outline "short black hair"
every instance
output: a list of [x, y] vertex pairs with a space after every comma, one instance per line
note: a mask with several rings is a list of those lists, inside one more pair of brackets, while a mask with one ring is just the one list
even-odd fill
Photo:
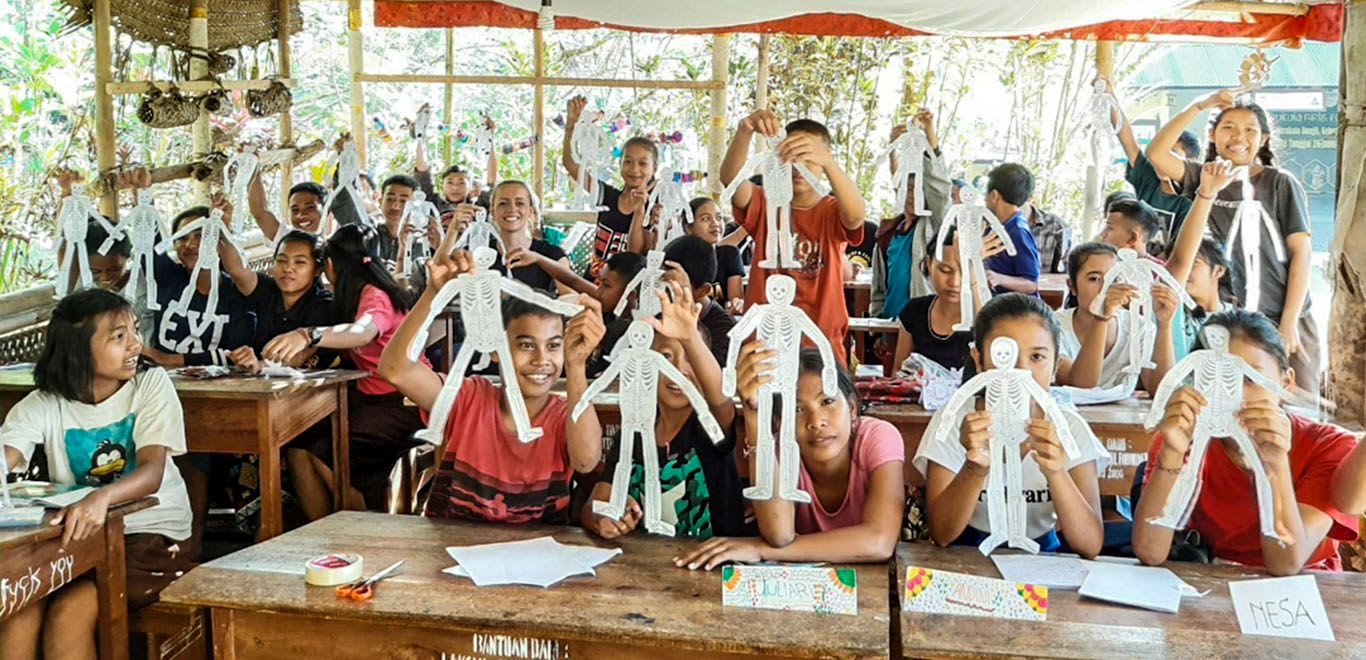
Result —
[[188, 208], [182, 211], [173, 218], [172, 223], [172, 233], [179, 231], [182, 225], [187, 221], [191, 221], [210, 217], [211, 211], [208, 206], [200, 205]]
[[1030, 170], [1020, 163], [1004, 163], [992, 169], [988, 174], [987, 193], [994, 191], [998, 192], [1004, 201], [1014, 206], [1022, 206], [1030, 200], [1034, 191], [1034, 178]]
[[664, 260], [679, 263], [693, 287], [709, 286], [716, 278], [717, 260], [714, 246], [698, 236], [686, 235], [671, 240], [664, 248]]
[[327, 200], [328, 194], [326, 190], [322, 185], [312, 181], [305, 181], [293, 185], [288, 192], [290, 197], [296, 194], [310, 194], [315, 196], [320, 204]]
[[372, 190], [375, 189], [375, 182], [373, 178], [369, 173], [362, 172], [358, 175]]
[[1140, 242], [1146, 244], [1156, 238], [1163, 230], [1157, 213], [1154, 208], [1144, 201], [1136, 199], [1119, 199], [1107, 206], [1107, 213], [1116, 213], [1128, 220], [1131, 225], [1140, 230], [1142, 234]]
[[1193, 132], [1186, 130], [1181, 133], [1177, 140], [1177, 145], [1189, 160], [1195, 160], [1199, 158], [1201, 149], [1201, 145], [1199, 140]]
[[411, 176], [404, 174], [394, 174], [385, 179], [380, 189], [382, 195], [390, 186], [397, 185], [407, 187], [413, 191], [419, 190], [419, 186], [416, 180]]
[[85, 245], [89, 254], [93, 256], [98, 255], [127, 258], [131, 257], [131, 239], [125, 234], [115, 240], [107, 252], [102, 253], [98, 250], [109, 237], [109, 233], [105, 228], [104, 224], [92, 219], [88, 223], [85, 241]]
[[1121, 189], [1113, 192], [1107, 195], [1103, 204], [1103, 208], [1108, 210], [1114, 203], [1123, 200], [1130, 200], [1137, 199], [1133, 193], [1127, 190]]
[[1079, 274], [1087, 259], [1098, 254], [1107, 254], [1117, 259], [1118, 251], [1114, 246], [1097, 241], [1092, 241], [1075, 245], [1068, 254], [1068, 281], [1075, 285]]
[[627, 148], [634, 146], [642, 147], [646, 149], [651, 153], [653, 161], [657, 169], [659, 158], [659, 150], [657, 145], [652, 139], [642, 136], [636, 136], [624, 141], [621, 152], [623, 157]]
[[1040, 298], [1012, 292], [995, 296], [986, 302], [978, 312], [973, 325], [973, 339], [978, 351], [985, 355], [989, 348], [985, 342], [997, 322], [1001, 320], [1033, 316], [1038, 319], [1049, 332], [1052, 338], [1055, 353], [1061, 337], [1061, 327], [1053, 311]]
[[464, 174], [468, 175], [470, 173], [467, 169], [463, 168], [459, 165], [451, 165], [443, 171], [438, 180], [441, 181], [450, 176], [456, 174]]
[[516, 319], [527, 316], [532, 316], [544, 318], [555, 318], [563, 321], [564, 317], [557, 313], [520, 299], [508, 296], [501, 305], [501, 311], [505, 330]]
[[605, 266], [606, 270], [616, 273], [627, 281], [635, 277], [646, 265], [646, 260], [644, 256], [634, 252], [622, 251], [614, 255], [608, 259]]
[[958, 188], [960, 189], [969, 187], [968, 186], [967, 182], [960, 178], [954, 178], [950, 180], [953, 188]]
[[[860, 402], [859, 394], [855, 386], [853, 377], [846, 366], [837, 360], [835, 366], [837, 387], [854, 408], [858, 409]], [[805, 348], [800, 351], [798, 363], [799, 373], [807, 375], [821, 375], [825, 365], [819, 350], [814, 348]]]
[[[1230, 339], [1239, 338], [1255, 344], [1274, 359], [1283, 373], [1291, 366], [1288, 353], [1279, 331], [1274, 323], [1267, 317], [1261, 313], [1240, 308], [1234, 308], [1211, 315], [1205, 322], [1202, 328], [1212, 325], [1224, 326], [1229, 332]], [[1198, 334], [1196, 345], [1197, 349], [1205, 348], [1203, 331]]]
[[1229, 261], [1224, 252], [1224, 246], [1214, 239], [1207, 236], [1202, 238], [1196, 257], [1205, 261], [1212, 268], [1216, 266], [1223, 268], [1224, 272], [1218, 283], [1219, 298], [1225, 302], [1235, 305], [1240, 304], [1240, 299], [1237, 292], [1242, 290], [1241, 280], [1236, 272], [1232, 269]]
[[689, 205], [690, 209], [694, 216], [700, 212], [700, 209], [709, 203], [713, 204], [717, 204], [719, 210], [719, 203], [711, 198], [704, 196], [699, 196], [690, 200]]
[[43, 349], [34, 366], [34, 380], [36, 389], [70, 400], [93, 404], [93, 384], [94, 366], [90, 345], [99, 317], [113, 313], [132, 313], [132, 307], [129, 301], [119, 294], [99, 288], [87, 288], [70, 294], [61, 299], [54, 309], [46, 330]]
[[786, 133], [790, 134], [796, 132], [808, 133], [818, 136], [828, 145], [832, 144], [832, 138], [829, 130], [822, 122], [807, 118], [794, 120], [788, 123], [785, 127]]
[[315, 264], [315, 279], [322, 271], [325, 258], [325, 242], [321, 236], [301, 229], [292, 229], [283, 235], [278, 242], [275, 249], [274, 256], [278, 256], [280, 252], [286, 244], [293, 243], [308, 245]]

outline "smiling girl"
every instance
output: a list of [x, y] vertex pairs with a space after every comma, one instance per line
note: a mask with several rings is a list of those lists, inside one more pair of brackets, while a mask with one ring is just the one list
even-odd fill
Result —
[[536, 289], [554, 294], [575, 292], [592, 294], [597, 289], [573, 272], [566, 254], [562, 249], [532, 235], [530, 228], [539, 224], [538, 204], [529, 187], [523, 181], [510, 179], [499, 182], [492, 194], [492, 218], [507, 251], [506, 255], [500, 255], [492, 268], [505, 272], [504, 259], [510, 268], [512, 277]]
[[686, 234], [700, 237], [715, 248], [717, 266], [712, 285], [713, 289], [712, 298], [729, 309], [740, 309], [743, 305], [745, 268], [736, 247], [720, 243], [724, 236], [725, 222], [718, 204], [708, 197], [698, 197], [689, 202], [695, 220], [684, 228]]

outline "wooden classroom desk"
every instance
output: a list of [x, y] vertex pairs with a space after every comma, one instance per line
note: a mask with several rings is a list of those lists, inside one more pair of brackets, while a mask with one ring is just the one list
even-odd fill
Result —
[[1061, 309], [1068, 291], [1067, 274], [1063, 273], [1041, 273], [1038, 285], [1040, 298], [1052, 308], [1056, 310]]
[[854, 280], [849, 280], [844, 282], [847, 309], [851, 317], [865, 317], [869, 314], [871, 291], [871, 271], [866, 275], [862, 275]]
[[[946, 615], [928, 615], [901, 611], [897, 625], [902, 658], [976, 657], [1129, 658], [1149, 657], [1214, 658], [1265, 658], [1366, 657], [1366, 627], [1356, 621], [1366, 604], [1366, 575], [1358, 573], [1314, 574], [1337, 640], [1332, 642], [1241, 635], [1227, 582], [1268, 577], [1257, 569], [1240, 566], [1171, 562], [1166, 566], [1199, 591], [1210, 590], [1203, 598], [1182, 598], [1179, 612], [1173, 615], [1081, 598], [1076, 591], [1050, 590], [1047, 621], [1035, 622]], [[927, 543], [903, 544], [897, 550], [897, 603], [901, 603], [906, 568], [914, 566], [994, 577], [1000, 577], [991, 560], [972, 547], [938, 548]]]
[[97, 533], [64, 549], [60, 547], [63, 528], [46, 524], [56, 512], [48, 512], [40, 526], [0, 529], [0, 623], [28, 605], [34, 605], [78, 577], [93, 570], [99, 605], [97, 624], [97, 644], [99, 658], [125, 660], [128, 656], [128, 623], [124, 545], [124, 516], [154, 506], [157, 499], [148, 497], [109, 508], [105, 523]]
[[[897, 319], [886, 319], [871, 317], [854, 317], [849, 319], [849, 332], [854, 338], [854, 349], [851, 354], [851, 358], [863, 359], [868, 335], [891, 335], [891, 341], [894, 348], [901, 328], [900, 323]], [[889, 354], [883, 363], [884, 375], [894, 374], [898, 365], [893, 365], [894, 355]]]
[[[698, 542], [636, 534], [617, 544], [594, 539], [578, 528], [464, 523], [371, 513], [341, 512], [193, 570], [162, 592], [162, 601], [211, 609], [214, 656], [217, 660], [320, 658], [343, 660], [516, 657], [541, 658], [735, 658], [755, 655], [812, 658], [886, 657], [890, 647], [889, 564], [858, 566], [859, 615], [851, 616], [721, 608], [721, 573], [676, 569], [670, 560]], [[597, 569], [597, 575], [571, 578], [548, 589], [529, 587], [475, 587], [469, 580], [440, 573], [454, 564], [444, 547], [525, 539], [550, 534], [568, 544], [620, 545], [625, 551]], [[367, 576], [400, 559], [406, 561], [398, 575], [379, 583], [372, 600], [360, 603], [338, 599], [331, 587], [307, 587], [302, 576], [306, 559], [341, 551], [363, 554]], [[510, 656], [481, 653], [491, 642], [527, 643], [552, 652]]]
[[[349, 484], [349, 433], [347, 413], [348, 383], [366, 377], [366, 372], [351, 370], [307, 371], [305, 378], [293, 379], [234, 376], [199, 380], [175, 376], [170, 377], [183, 407], [187, 447], [190, 452], [255, 454], [259, 457], [262, 506], [258, 541], [281, 534], [283, 530], [283, 504], [281, 482], [281, 450], [290, 441], [315, 424], [331, 417], [334, 461], [333, 502], [340, 508], [345, 489]], [[34, 387], [31, 370], [0, 371], [0, 415], [4, 414]]]

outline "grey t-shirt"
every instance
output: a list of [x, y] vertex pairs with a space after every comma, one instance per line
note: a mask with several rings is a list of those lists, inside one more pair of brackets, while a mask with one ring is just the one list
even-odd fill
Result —
[[[1279, 230], [1281, 242], [1293, 234], [1309, 232], [1307, 200], [1301, 184], [1290, 172], [1272, 167], [1263, 167], [1261, 172], [1251, 177], [1254, 193]], [[1287, 246], [1284, 261], [1277, 257], [1272, 238], [1263, 224], [1259, 250], [1261, 266], [1259, 311], [1275, 322], [1279, 323], [1285, 303], [1290, 254]], [[1221, 244], [1227, 243], [1238, 203], [1242, 201], [1241, 187], [1236, 181], [1220, 192], [1211, 209], [1208, 226], [1213, 238]], [[1181, 187], [1189, 196], [1193, 196], [1198, 188], [1203, 163], [1187, 160]], [[1231, 268], [1241, 282], [1248, 282], [1243, 270], [1243, 258], [1236, 246], [1229, 260]], [[1299, 312], [1300, 316], [1309, 315], [1310, 303], [1307, 295], [1304, 306]]]

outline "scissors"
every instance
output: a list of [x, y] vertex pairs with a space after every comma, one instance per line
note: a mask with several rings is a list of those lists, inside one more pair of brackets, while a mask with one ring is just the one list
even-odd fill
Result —
[[381, 580], [389, 576], [403, 565], [403, 559], [389, 566], [367, 579], [361, 580], [337, 587], [336, 591], [338, 598], [346, 598], [359, 602], [369, 600], [374, 595], [374, 586]]

